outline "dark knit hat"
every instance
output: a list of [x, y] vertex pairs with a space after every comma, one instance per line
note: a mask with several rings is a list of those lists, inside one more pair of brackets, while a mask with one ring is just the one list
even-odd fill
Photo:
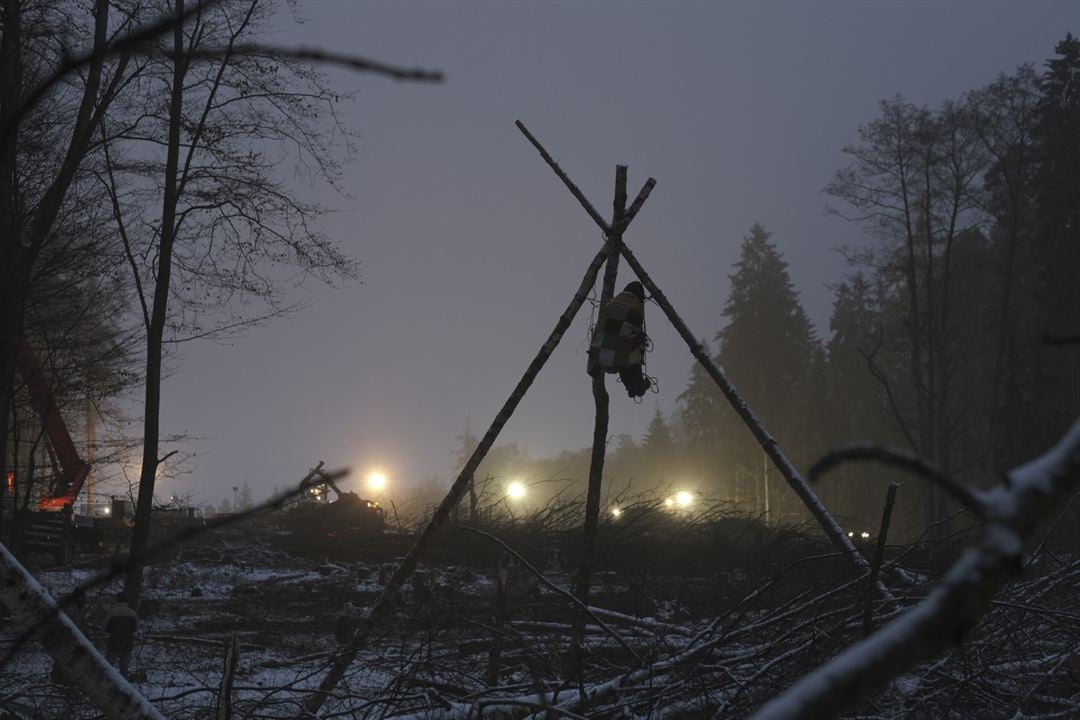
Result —
[[623, 291], [624, 292], [628, 292], [634, 295], [640, 302], [644, 302], [645, 298], [645, 291], [643, 286], [639, 281], [634, 281], [627, 284]]

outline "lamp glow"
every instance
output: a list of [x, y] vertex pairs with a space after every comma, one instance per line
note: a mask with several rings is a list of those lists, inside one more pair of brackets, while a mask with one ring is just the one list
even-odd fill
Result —
[[675, 496], [675, 503], [681, 508], [687, 508], [693, 503], [694, 497], [692, 493], [687, 491], [678, 491]]
[[617, 507], [616, 507], [612, 509], [611, 514], [616, 519], [620, 517], [622, 513], [621, 509]]
[[507, 495], [510, 499], [519, 500], [525, 497], [526, 491], [525, 485], [519, 481], [514, 481], [508, 484], [506, 491]]
[[378, 471], [376, 471], [369, 474], [367, 478], [367, 484], [369, 489], [375, 492], [379, 492], [385, 489], [387, 485], [387, 477], [385, 473]]

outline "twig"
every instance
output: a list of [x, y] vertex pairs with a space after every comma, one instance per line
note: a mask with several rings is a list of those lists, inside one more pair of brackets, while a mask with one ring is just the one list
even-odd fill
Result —
[[262, 56], [278, 58], [286, 58], [319, 64], [326, 64], [340, 66], [354, 71], [371, 73], [399, 81], [440, 82], [444, 81], [444, 75], [441, 71], [418, 68], [404, 68], [354, 55], [350, 55], [306, 47], [289, 48], [253, 43], [235, 45], [231, 50], [224, 48], [209, 48], [193, 51], [189, 56], [200, 59], [216, 59], [227, 53], [236, 56]]

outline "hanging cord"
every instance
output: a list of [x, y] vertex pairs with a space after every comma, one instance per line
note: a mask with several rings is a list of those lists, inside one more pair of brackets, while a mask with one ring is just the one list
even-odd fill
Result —
[[584, 341], [584, 347], [587, 352], [591, 346], [593, 336], [595, 329], [600, 304], [599, 299], [596, 295], [597, 291], [595, 286], [585, 301], [590, 305], [590, 311], [586, 326], [586, 333]]
[[[642, 373], [649, 384], [649, 389], [655, 394], [659, 394], [659, 385], [658, 378], [647, 374], [646, 369], [646, 364], [647, 354], [653, 351], [654, 345], [652, 338], [647, 333], [645, 317], [645, 313], [642, 311]], [[636, 403], [640, 405], [643, 400], [643, 395], [634, 399]], [[650, 297], [646, 297], [645, 302], [656, 302]]]
[[[586, 352], [590, 349], [600, 308], [600, 298], [598, 294], [601, 290], [597, 287], [597, 283], [602, 283], [601, 277], [599, 275], [589, 294], [586, 298], [586, 302], [590, 305], [590, 310], [586, 328], [586, 333], [584, 345]], [[601, 234], [602, 239], [606, 241], [606, 235]]]

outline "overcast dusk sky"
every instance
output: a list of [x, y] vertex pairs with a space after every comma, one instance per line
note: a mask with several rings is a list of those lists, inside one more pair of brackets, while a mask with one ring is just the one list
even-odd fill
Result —
[[[822, 189], [845, 160], [840, 150], [875, 113], [877, 100], [899, 93], [918, 103], [938, 104], [1029, 61], [1041, 66], [1066, 31], [1080, 32], [1079, 2], [837, 2], [345, 2], [307, 0], [299, 4], [300, 26], [283, 14], [273, 43], [309, 45], [447, 73], [442, 85], [408, 84], [334, 70], [329, 73], [342, 92], [358, 91], [342, 117], [361, 133], [359, 158], [347, 168], [348, 199], [323, 190], [322, 200], [338, 209], [325, 220], [325, 229], [364, 265], [362, 282], [340, 291], [311, 286], [314, 306], [224, 344], [187, 344], [163, 390], [162, 429], [195, 436], [189, 474], [162, 489], [216, 502], [246, 478], [259, 496], [294, 483], [319, 459], [331, 466], [384, 467], [398, 485], [450, 476], [455, 438], [468, 422], [481, 435], [567, 304], [601, 241], [601, 234], [514, 126], [515, 118], [526, 123], [604, 214], [609, 216], [615, 164], [629, 164], [631, 198], [648, 175], [659, 183], [625, 239], [697, 334], [710, 339], [717, 330], [740, 240], [755, 221], [772, 231], [820, 337], [827, 337], [831, 290], [846, 269], [834, 247], [859, 241], [859, 231], [827, 211]], [[593, 406], [585, 365], [587, 313], [577, 320], [501, 437], [536, 456], [590, 444]], [[656, 406], [670, 413], [687, 380], [693, 358], [653, 304], [646, 320], [655, 345], [647, 370], [659, 378], [660, 392], [636, 406], [615, 386], [610, 433], [640, 434]], [[622, 267], [619, 286], [632, 279]]]

